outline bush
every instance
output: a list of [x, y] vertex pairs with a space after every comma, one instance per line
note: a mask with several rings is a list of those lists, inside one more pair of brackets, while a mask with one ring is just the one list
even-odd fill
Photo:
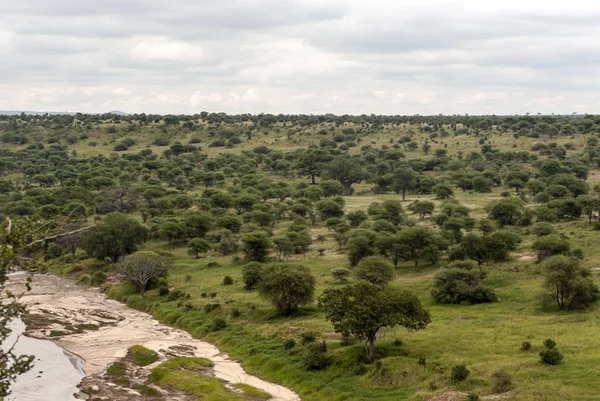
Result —
[[262, 264], [256, 262], [252, 262], [245, 265], [242, 270], [242, 277], [244, 284], [244, 288], [247, 290], [252, 290], [258, 287], [261, 282], [261, 273], [263, 268]]
[[547, 302], [556, 302], [559, 308], [569, 310], [585, 308], [597, 300], [599, 291], [598, 287], [592, 279], [590, 270], [580, 265], [579, 260], [562, 255], [557, 255], [551, 257], [544, 262], [542, 266], [542, 271], [544, 278], [544, 287], [546, 291], [545, 297]]
[[106, 274], [102, 271], [97, 271], [92, 274], [90, 281], [90, 285], [95, 286], [99, 286], [105, 283], [105, 282], [107, 278]]
[[309, 268], [303, 265], [283, 263], [267, 265], [261, 272], [261, 283], [259, 288], [261, 296], [269, 299], [278, 310], [288, 315], [298, 310], [299, 306], [305, 305], [311, 302], [313, 299], [316, 281]]
[[390, 262], [379, 256], [369, 256], [359, 261], [356, 270], [356, 274], [359, 279], [364, 280], [376, 285], [383, 286], [387, 285], [393, 279], [393, 268]]
[[234, 282], [233, 278], [229, 276], [225, 276], [223, 280], [223, 285], [225, 286], [232, 285]]
[[563, 355], [555, 348], [551, 348], [553, 349], [546, 349], [541, 352], [540, 353], [541, 361], [546, 364], [553, 365], [558, 365], [563, 358]]
[[185, 297], [185, 293], [183, 291], [179, 290], [174, 290], [168, 294], [167, 301], [174, 301]]
[[288, 350], [294, 348], [296, 344], [295, 340], [293, 339], [288, 339], [284, 341], [283, 345], [284, 349]]
[[531, 229], [532, 233], [537, 236], [546, 236], [552, 234], [554, 234], [556, 230], [554, 228], [552, 224], [547, 222], [537, 222]]
[[512, 378], [513, 377], [502, 369], [497, 371], [492, 374], [493, 382], [494, 383], [493, 388], [495, 393], [503, 393], [509, 391], [513, 388]]
[[215, 310], [220, 308], [220, 304], [217, 302], [212, 302], [214, 303], [209, 303], [204, 305], [203, 309], [205, 313], [209, 313]]
[[476, 304], [494, 302], [498, 300], [494, 290], [483, 285], [484, 273], [476, 270], [470, 270], [459, 268], [454, 268], [450, 269], [442, 269], [435, 277], [434, 289], [430, 292], [436, 303], [459, 304]]
[[470, 373], [469, 369], [467, 368], [465, 364], [458, 364], [460, 365], [455, 365], [452, 367], [451, 374], [452, 381], [456, 383], [462, 382], [467, 379]]
[[302, 345], [304, 345], [315, 342], [316, 340], [317, 335], [316, 333], [311, 331], [307, 331], [300, 334], [301, 340]]
[[333, 276], [338, 282], [343, 284], [347, 283], [348, 279], [347, 279], [350, 274], [350, 270], [345, 268], [336, 268], [331, 271]]
[[525, 341], [521, 344], [520, 348], [521, 350], [526, 352], [530, 350], [532, 346], [532, 345], [529, 341]]
[[227, 325], [227, 321], [223, 318], [216, 318], [212, 321], [211, 330], [212, 331], [214, 332], [219, 331], [225, 329]]
[[547, 340], [544, 340], [543, 344], [546, 349], [552, 349], [556, 347], [556, 343], [554, 340], [550, 339], [545, 339]]
[[307, 351], [304, 360], [304, 365], [307, 370], [322, 370], [326, 368], [329, 363], [329, 359], [326, 354], [327, 350], [327, 346], [324, 341], [320, 343], [312, 343], [307, 346]]

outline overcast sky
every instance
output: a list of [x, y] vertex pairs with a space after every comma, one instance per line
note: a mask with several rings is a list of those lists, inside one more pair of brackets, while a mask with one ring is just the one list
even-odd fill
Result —
[[409, 0], [0, 0], [0, 110], [23, 110], [102, 112], [118, 109], [126, 112], [169, 113], [194, 113], [204, 111], [288, 113], [387, 114], [484, 114], [600, 112], [600, 5], [598, 1], [470, 0], [445, 1]]

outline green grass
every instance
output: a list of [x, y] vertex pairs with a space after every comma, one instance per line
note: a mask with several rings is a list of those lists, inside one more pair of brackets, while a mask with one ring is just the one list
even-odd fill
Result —
[[271, 398], [271, 396], [251, 386], [243, 384], [237, 384], [233, 385], [239, 392], [227, 388], [224, 381], [202, 373], [202, 371], [213, 366], [211, 361], [201, 358], [186, 358], [180, 357], [171, 359], [152, 369], [150, 379], [154, 384], [167, 389], [177, 389], [195, 397], [195, 399], [200, 400], [214, 401], [265, 400]]
[[132, 359], [135, 364], [139, 366], [146, 366], [156, 362], [159, 358], [158, 354], [154, 351], [148, 349], [140, 345], [133, 345], [128, 350], [127, 356]]

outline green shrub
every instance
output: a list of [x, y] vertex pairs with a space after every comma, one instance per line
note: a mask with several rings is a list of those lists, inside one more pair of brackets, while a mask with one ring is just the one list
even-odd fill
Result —
[[293, 348], [295, 347], [296, 343], [294, 339], [286, 339], [283, 344], [284, 349], [288, 350]]
[[223, 280], [223, 285], [225, 286], [232, 285], [234, 282], [233, 278], [229, 276], [225, 276]]
[[91, 281], [91, 276], [87, 274], [83, 274], [85, 275], [80, 276], [77, 282], [79, 284], [86, 285], [90, 283]]
[[90, 281], [90, 285], [97, 286], [104, 284], [107, 278], [106, 274], [102, 271], [97, 271], [92, 274]]
[[343, 284], [347, 283], [348, 279], [348, 277], [350, 274], [350, 270], [345, 268], [336, 268], [331, 271], [333, 276], [338, 282]]
[[185, 297], [185, 293], [183, 291], [179, 290], [174, 290], [168, 294], [167, 301], [174, 301]]
[[494, 385], [493, 386], [495, 393], [503, 393], [509, 391], [513, 388], [512, 376], [505, 371], [501, 369], [493, 373], [492, 376]]
[[525, 341], [521, 344], [520, 348], [521, 350], [526, 352], [530, 350], [532, 346], [532, 345], [529, 341]]
[[546, 364], [553, 365], [558, 365], [563, 358], [563, 356], [556, 348], [552, 348], [550, 349], [546, 349], [541, 352], [540, 353], [541, 361]]
[[477, 270], [468, 270], [464, 268], [452, 268], [450, 269], [443, 269], [438, 272], [435, 277], [434, 289], [431, 292], [432, 296], [437, 303], [460, 304], [478, 304], [483, 303], [496, 302], [498, 299], [493, 288], [487, 287], [482, 284], [486, 274]]
[[326, 368], [329, 364], [329, 359], [326, 354], [327, 350], [327, 344], [323, 341], [319, 343], [311, 343], [307, 345], [306, 353], [304, 359], [304, 365], [307, 370], [322, 370]]
[[458, 383], [463, 381], [467, 379], [470, 373], [469, 369], [467, 368], [465, 364], [457, 364], [459, 365], [454, 365], [451, 370], [451, 377], [453, 382]]
[[301, 340], [302, 345], [304, 345], [315, 342], [317, 337], [317, 333], [311, 331], [307, 331], [300, 334]]
[[215, 310], [220, 308], [220, 304], [217, 302], [212, 302], [214, 303], [209, 303], [204, 305], [203, 309], [205, 313], [209, 313]]
[[227, 326], [227, 321], [223, 318], [216, 318], [212, 321], [211, 330], [212, 331], [214, 332], [219, 331], [225, 329]]
[[242, 279], [244, 283], [244, 288], [247, 290], [252, 290], [257, 288], [261, 281], [261, 274], [263, 267], [263, 265], [257, 262], [252, 262], [245, 265], [242, 270]]
[[543, 344], [546, 349], [552, 349], [556, 347], [556, 342], [553, 340], [549, 338], [545, 340], [544, 340]]

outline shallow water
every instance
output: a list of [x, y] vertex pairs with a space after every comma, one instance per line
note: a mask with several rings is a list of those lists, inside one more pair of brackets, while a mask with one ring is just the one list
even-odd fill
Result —
[[[110, 364], [126, 356], [128, 347], [138, 344], [159, 352], [175, 346], [190, 346], [195, 356], [213, 360], [215, 376], [229, 383], [245, 383], [273, 395], [272, 401], [299, 401], [300, 397], [289, 389], [266, 381], [247, 373], [238, 362], [230, 359], [212, 344], [193, 338], [189, 333], [163, 325], [147, 314], [130, 308], [123, 304], [109, 299], [97, 289], [85, 288], [75, 284], [69, 280], [50, 275], [34, 275], [31, 292], [25, 294], [21, 300], [27, 307], [29, 313], [53, 318], [59, 321], [72, 324], [96, 323], [102, 327], [95, 331], [90, 331], [53, 338], [58, 343], [21, 337], [25, 352], [35, 354], [39, 360], [33, 370], [15, 386], [16, 401], [72, 401], [76, 385], [86, 375], [101, 375]], [[26, 276], [15, 274], [8, 283], [16, 288], [22, 288]], [[37, 337], [48, 338], [48, 330], [34, 332]], [[22, 332], [24, 325], [20, 322], [16, 332]], [[28, 346], [30, 340], [37, 343]]]
[[18, 377], [17, 381], [11, 386], [12, 395], [6, 398], [7, 401], [71, 401], [77, 399], [72, 395], [78, 392], [76, 387], [85, 375], [83, 368], [85, 362], [77, 356], [63, 349], [51, 341], [30, 338], [22, 335], [25, 330], [25, 324], [20, 320], [16, 320], [11, 323], [12, 334], [2, 346], [5, 351], [18, 339], [15, 349], [15, 355], [35, 355], [34, 367], [28, 372]]

